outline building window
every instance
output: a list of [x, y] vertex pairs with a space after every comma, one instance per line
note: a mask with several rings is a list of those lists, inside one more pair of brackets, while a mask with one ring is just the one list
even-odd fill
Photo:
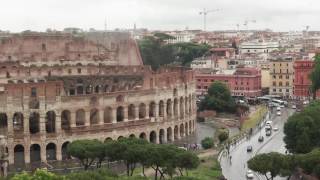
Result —
[[282, 73], [282, 69], [280, 69], [280, 73]]
[[31, 97], [36, 97], [37, 95], [37, 89], [34, 87], [32, 87], [31, 90]]
[[276, 77], [277, 76], [273, 75], [273, 79], [276, 79]]
[[273, 73], [275, 73], [275, 69], [273, 69]]
[[279, 82], [279, 86], [282, 86], [282, 82]]
[[197, 89], [201, 89], [201, 86], [197, 86]]
[[289, 82], [286, 82], [286, 86], [289, 86]]
[[43, 43], [42, 46], [42, 51], [46, 51], [46, 44]]
[[201, 79], [199, 79], [196, 81], [201, 82]]
[[289, 79], [289, 75], [286, 75], [286, 79]]
[[247, 82], [247, 85], [249, 85], [249, 82]]
[[289, 89], [286, 89], [286, 92], [289, 93]]
[[214, 80], [211, 80], [211, 82], [214, 82]]
[[279, 92], [282, 92], [282, 89], [279, 89]]
[[228, 81], [229, 80], [225, 80], [226, 84]]
[[281, 62], [280, 65], [281, 66], [282, 66]]
[[11, 60], [12, 59], [11, 56], [8, 56], [8, 60]]
[[72, 70], [70, 69], [68, 69], [68, 73], [71, 74], [72, 72]]
[[207, 82], [207, 79], [205, 79], [204, 82]]
[[289, 71], [287, 68], [287, 73], [288, 75]]
[[80, 75], [81, 73], [81, 68], [78, 68], [77, 70]]
[[274, 86], [276, 86], [276, 82], [274, 80], [273, 85]]
[[287, 66], [288, 68], [288, 64], [287, 62]]
[[275, 66], [275, 64], [272, 65]]
[[276, 89], [273, 89], [273, 92], [276, 92]]
[[204, 89], [208, 89], [208, 86], [204, 86]]
[[279, 75], [279, 79], [282, 79], [282, 75]]

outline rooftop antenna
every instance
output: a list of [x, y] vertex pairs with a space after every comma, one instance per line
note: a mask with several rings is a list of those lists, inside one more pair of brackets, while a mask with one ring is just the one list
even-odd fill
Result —
[[207, 11], [204, 7], [203, 11], [199, 12], [200, 15], [203, 15], [203, 24], [204, 22], [203, 26], [203, 30], [206, 31], [206, 17], [208, 13], [220, 11], [220, 9], [208, 10]]

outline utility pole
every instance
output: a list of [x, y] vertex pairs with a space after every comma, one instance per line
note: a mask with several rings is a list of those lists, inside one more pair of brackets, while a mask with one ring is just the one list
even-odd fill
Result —
[[208, 13], [220, 11], [220, 9], [210, 10], [206, 10], [204, 7], [203, 11], [199, 12], [200, 15], [203, 15], [203, 30], [206, 31], [206, 17]]

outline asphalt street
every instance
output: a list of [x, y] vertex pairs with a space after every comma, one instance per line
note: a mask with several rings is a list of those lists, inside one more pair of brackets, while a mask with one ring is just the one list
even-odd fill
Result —
[[[265, 131], [264, 127], [249, 139], [244, 139], [236, 146], [232, 147], [230, 151], [230, 155], [223, 154], [220, 161], [223, 173], [225, 177], [229, 180], [246, 180], [247, 165], [247, 161], [255, 155], [261, 153], [276, 152], [285, 153], [286, 149], [283, 140], [284, 135], [283, 130], [284, 123], [286, 122], [287, 118], [293, 114], [294, 110], [287, 108], [282, 108], [281, 112], [281, 116], [276, 115], [276, 109], [274, 112], [270, 112], [270, 116], [265, 120], [269, 120], [273, 121], [272, 127], [278, 127], [279, 131], [272, 131], [272, 135], [268, 137], [265, 135]], [[265, 180], [265, 177], [257, 174], [256, 173], [254, 179], [259, 180]], [[258, 142], [258, 136], [264, 136], [264, 142]], [[247, 146], [253, 146], [253, 152], [247, 152]], [[282, 180], [286, 178], [277, 177], [276, 180]], [[229, 159], [231, 155], [231, 160]]]

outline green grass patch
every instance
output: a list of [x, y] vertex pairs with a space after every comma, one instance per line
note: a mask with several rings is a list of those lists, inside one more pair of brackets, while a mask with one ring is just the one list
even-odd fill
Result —
[[222, 171], [219, 163], [217, 159], [217, 156], [211, 156], [213, 157], [205, 158], [201, 159], [201, 162], [197, 169], [189, 171], [188, 174], [189, 177], [194, 177], [201, 180], [218, 180], [219, 177], [222, 176]]
[[267, 111], [267, 107], [265, 106], [259, 106], [257, 110], [252, 114], [251, 115], [250, 117], [243, 122], [241, 129], [241, 131], [246, 131], [250, 129], [251, 128], [253, 128], [260, 122]]

